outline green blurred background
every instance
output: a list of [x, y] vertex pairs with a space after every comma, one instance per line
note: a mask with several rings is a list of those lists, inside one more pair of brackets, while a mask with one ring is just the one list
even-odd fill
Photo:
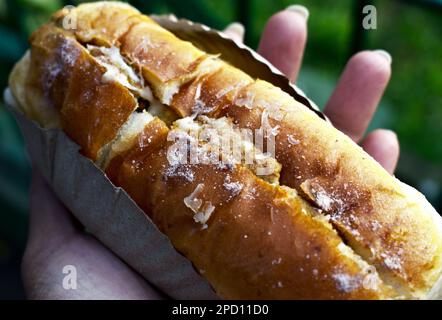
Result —
[[[393, 55], [393, 77], [370, 129], [384, 127], [393, 129], [398, 133], [402, 151], [397, 176], [422, 191], [438, 210], [442, 211], [442, 0], [389, 0], [368, 1], [344, 0], [336, 1], [314, 0], [299, 0], [295, 3], [306, 5], [310, 11], [308, 43], [298, 85], [321, 107], [325, 104], [349, 56], [358, 50], [367, 49], [385, 49]], [[20, 133], [14, 121], [0, 99], [0, 299], [24, 298], [19, 275], [20, 259], [26, 239], [27, 225], [27, 204], [30, 170]], [[275, 12], [293, 4], [295, 0], [146, 0], [130, 1], [144, 13], [170, 13], [204, 23], [220, 30], [233, 21], [240, 21], [247, 27], [246, 43], [255, 49], [266, 20]], [[0, 0], [0, 90], [6, 86], [8, 75], [14, 63], [25, 52], [29, 33], [47, 19], [53, 11], [65, 5], [76, 4], [83, 1], [43, 0]], [[377, 30], [362, 30], [362, 6], [373, 3], [377, 9]]]

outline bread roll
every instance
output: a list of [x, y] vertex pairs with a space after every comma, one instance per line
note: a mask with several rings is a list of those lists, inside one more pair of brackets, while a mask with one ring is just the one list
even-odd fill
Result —
[[[82, 153], [99, 165], [116, 186], [121, 186], [171, 240], [176, 249], [187, 257], [221, 297], [233, 299], [425, 299], [442, 274], [442, 219], [420, 193], [390, 175], [355, 143], [304, 105], [270, 83], [253, 78], [214, 55], [208, 54], [190, 43], [179, 39], [149, 18], [128, 5], [114, 2], [100, 2], [80, 5], [71, 11], [64, 9], [54, 14], [53, 19], [32, 34], [30, 52], [15, 66], [10, 78], [10, 87], [25, 114], [45, 127], [61, 128], [81, 147]], [[222, 153], [216, 155], [218, 145], [212, 141], [194, 139], [188, 129], [202, 132], [209, 129], [220, 142], [222, 130], [231, 132], [237, 144], [254, 155], [251, 164]], [[206, 161], [183, 164], [174, 162], [169, 153], [176, 145], [172, 137], [179, 137], [196, 147], [197, 153], [205, 159], [214, 155], [228, 159], [219, 165]], [[238, 129], [267, 130], [276, 143], [274, 158], [265, 150], [237, 133]], [[71, 16], [76, 17], [76, 29], [63, 29], [63, 20]], [[271, 174], [260, 174], [261, 167], [271, 168]]]

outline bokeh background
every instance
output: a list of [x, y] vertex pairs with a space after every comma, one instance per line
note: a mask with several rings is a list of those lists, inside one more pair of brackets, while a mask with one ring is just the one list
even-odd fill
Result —
[[[397, 174], [399, 178], [421, 190], [438, 210], [442, 211], [442, 0], [379, 0], [375, 1], [345, 0], [333, 1], [317, 0], [135, 0], [130, 2], [145, 13], [174, 13], [178, 16], [201, 22], [215, 28], [222, 29], [232, 21], [240, 21], [247, 27], [246, 43], [256, 49], [260, 34], [268, 18], [274, 13], [294, 3], [303, 4], [310, 10], [308, 43], [298, 85], [320, 106], [324, 106], [348, 58], [358, 50], [383, 48], [393, 55], [393, 76], [370, 129], [384, 127], [393, 129], [398, 133], [402, 151]], [[27, 225], [28, 191], [30, 169], [19, 130], [0, 98], [0, 299], [24, 298], [20, 277], [20, 260], [26, 240]], [[7, 86], [8, 75], [14, 63], [26, 51], [28, 35], [49, 17], [51, 13], [65, 5], [77, 4], [82, 1], [43, 0], [0, 0], [0, 90]], [[377, 10], [377, 30], [364, 30], [362, 26], [362, 6], [373, 3]]]

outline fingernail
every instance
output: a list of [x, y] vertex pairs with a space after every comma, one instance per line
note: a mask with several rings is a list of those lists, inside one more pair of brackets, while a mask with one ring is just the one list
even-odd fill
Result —
[[178, 21], [178, 17], [177, 19], [176, 15], [172, 14], [169, 14], [168, 17], [171, 21], [176, 22]]
[[393, 131], [389, 129], [379, 129], [377, 130], [381, 132], [385, 135], [388, 136], [393, 139], [398, 140], [398, 138], [396, 132]]
[[390, 64], [392, 63], [392, 57], [387, 51], [379, 49], [380, 50], [375, 50], [373, 51], [380, 55]]
[[297, 13], [302, 16], [305, 20], [308, 20], [309, 14], [309, 12], [307, 8], [301, 5], [290, 5], [284, 10], [292, 11]]
[[244, 36], [245, 32], [245, 28], [241, 23], [237, 22], [233, 22], [226, 27], [224, 31], [228, 31], [233, 32], [237, 34], [242, 37]]

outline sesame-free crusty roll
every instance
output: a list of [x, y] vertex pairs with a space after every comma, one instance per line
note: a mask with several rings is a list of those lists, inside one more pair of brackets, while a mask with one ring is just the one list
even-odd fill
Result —
[[[117, 186], [121, 186], [171, 240], [176, 249], [186, 255], [222, 298], [347, 299], [425, 298], [442, 274], [442, 219], [420, 193], [391, 176], [355, 143], [304, 105], [273, 85], [250, 76], [189, 42], [183, 41], [128, 5], [114, 2], [100, 2], [81, 5], [73, 10], [61, 10], [31, 36], [31, 49], [16, 66], [10, 77], [11, 89], [23, 112], [43, 126], [61, 128], [80, 146], [83, 154], [96, 162]], [[186, 164], [176, 163], [167, 155], [175, 142], [168, 138], [170, 134], [192, 140], [189, 130], [213, 129], [217, 132], [221, 129], [234, 132], [239, 129], [264, 130], [272, 135], [276, 143], [274, 158], [240, 135], [234, 137], [245, 150], [254, 151], [253, 164], [231, 159], [224, 166], [206, 163]], [[215, 149], [211, 141], [193, 141], [203, 151]], [[262, 175], [257, 168], [264, 164], [274, 169], [270, 175]], [[75, 17], [75, 29], [66, 29], [65, 19]]]

